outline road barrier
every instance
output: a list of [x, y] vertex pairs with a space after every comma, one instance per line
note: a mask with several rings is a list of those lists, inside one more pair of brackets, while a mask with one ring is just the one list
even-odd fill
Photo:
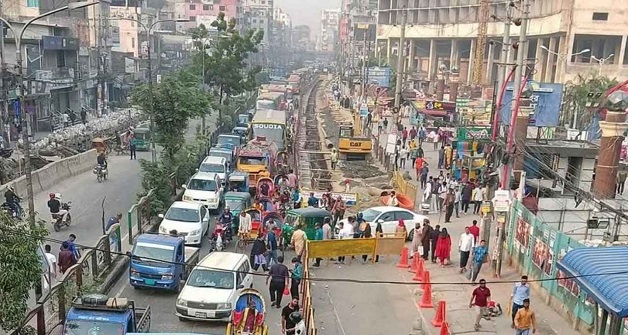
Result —
[[[150, 226], [153, 218], [150, 204], [156, 190], [152, 188], [147, 194], [139, 199], [139, 201], [130, 208], [127, 213], [128, 240], [128, 244], [132, 245], [136, 236], [141, 234], [145, 231], [145, 227]], [[136, 228], [134, 232], [134, 227]]]
[[306, 247], [306, 249], [303, 261], [304, 270], [303, 277], [305, 279], [301, 283], [302, 298], [301, 301], [303, 313], [303, 317], [306, 323], [307, 335], [317, 335], [317, 330], [314, 316], [315, 314], [315, 310], [312, 303], [311, 290], [311, 284], [309, 280], [310, 276], [309, 271], [309, 257], [308, 252]]
[[417, 204], [416, 200], [418, 192], [418, 185], [411, 181], [404, 179], [402, 173], [399, 171], [394, 171], [392, 181], [395, 188], [398, 192], [407, 196], [411, 201], [415, 208]]
[[[47, 334], [53, 329], [61, 325], [65, 320], [66, 313], [70, 306], [73, 298], [85, 292], [93, 291], [93, 287], [97, 286], [99, 282], [107, 276], [116, 258], [121, 255], [120, 224], [113, 224], [105, 235], [101, 236], [94, 248], [84, 250], [78, 262], [67, 270], [56, 284], [43, 286], [49, 288], [36, 303], [34, 307], [27, 312], [18, 330], [30, 325], [35, 327], [37, 334]], [[45, 281], [50, 280], [51, 273], [43, 273]]]
[[405, 237], [397, 236], [386, 236], [383, 235], [372, 238], [340, 239], [317, 241], [307, 241], [308, 257], [313, 258], [335, 258], [341, 256], [371, 255], [373, 263], [376, 255], [399, 255], [405, 245]]

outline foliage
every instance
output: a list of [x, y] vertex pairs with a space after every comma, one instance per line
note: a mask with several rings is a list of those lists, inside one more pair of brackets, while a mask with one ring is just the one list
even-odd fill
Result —
[[154, 189], [153, 197], [151, 200], [151, 208], [153, 214], [162, 213], [167, 209], [170, 204], [172, 186], [169, 182], [172, 168], [159, 162], [154, 163], [140, 158], [140, 163], [142, 174], [142, 189], [145, 191], [138, 195], [138, 199], [146, 195], [149, 190]]
[[[587, 73], [577, 75], [573, 80], [566, 83], [564, 98], [563, 103], [566, 109], [566, 113], [561, 113], [561, 117], [563, 117], [562, 124], [570, 125], [575, 112], [580, 116], [577, 121], [580, 127], [586, 126], [589, 122], [591, 118], [590, 113], [584, 113], [586, 106], [590, 99], [588, 96], [589, 93], [603, 93], [612, 87], [618, 84], [616, 79], [612, 79], [606, 76], [600, 76], [595, 70]], [[595, 103], [600, 101], [591, 101]]]
[[2, 212], [0, 216], [0, 270], [0, 302], [0, 328], [6, 330], [16, 329], [20, 324], [28, 308], [27, 303], [32, 289], [41, 283], [42, 273], [40, 258], [37, 251], [43, 243], [48, 231], [42, 223], [38, 223], [33, 227], [29, 227], [27, 220], [16, 221]]

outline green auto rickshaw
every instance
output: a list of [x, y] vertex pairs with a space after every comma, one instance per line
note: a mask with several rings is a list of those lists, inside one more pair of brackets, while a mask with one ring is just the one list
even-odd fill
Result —
[[239, 218], [240, 212], [251, 207], [252, 207], [252, 199], [251, 195], [247, 192], [225, 192], [224, 199], [225, 203], [225, 207], [229, 207], [231, 212], [234, 216], [233, 224], [232, 225], [233, 231], [238, 231]]
[[311, 207], [306, 208], [292, 209], [286, 212], [285, 223], [282, 228], [282, 239], [281, 244], [283, 248], [286, 248], [290, 243], [293, 232], [297, 229], [295, 228], [300, 225], [302, 230], [306, 233], [308, 240], [314, 240], [316, 232], [315, 226], [317, 222], [322, 225], [326, 218], [332, 219], [332, 214], [328, 211], [324, 209]]
[[150, 149], [151, 133], [149, 128], [137, 128], [134, 130], [134, 134], [136, 146], [136, 150], [139, 151], [147, 151]]

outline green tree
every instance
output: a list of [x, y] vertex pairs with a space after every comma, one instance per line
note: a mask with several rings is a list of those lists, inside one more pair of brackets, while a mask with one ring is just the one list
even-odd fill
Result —
[[31, 229], [27, 220], [15, 221], [3, 212], [0, 215], [0, 270], [0, 301], [0, 328], [4, 330], [13, 330], [18, 328], [28, 309], [27, 303], [32, 288], [41, 283], [42, 269], [39, 256], [37, 252], [49, 232], [43, 224], [38, 223]]
[[202, 72], [204, 69], [205, 83], [213, 88], [214, 95], [218, 98], [214, 100], [214, 108], [219, 110], [219, 122], [223, 121], [222, 113], [225, 109], [223, 103], [229, 97], [253, 90], [257, 87], [256, 76], [260, 71], [260, 67], [247, 65], [247, 60], [251, 54], [258, 52], [258, 47], [264, 36], [263, 30], [249, 30], [241, 34], [235, 29], [235, 19], [227, 21], [224, 13], [220, 13], [211, 26], [216, 31], [210, 31], [203, 25], [190, 31], [195, 40], [196, 47], [199, 51], [194, 57], [193, 61], [197, 71]]
[[597, 71], [589, 71], [591, 72], [578, 74], [573, 80], [566, 83], [565, 88], [565, 94], [563, 99], [564, 113], [561, 113], [561, 123], [569, 127], [573, 127], [574, 115], [576, 119], [576, 128], [579, 129], [588, 125], [592, 117], [591, 113], [587, 113], [587, 103], [600, 103], [590, 97], [591, 92], [594, 96], [598, 93], [602, 94], [612, 87], [618, 84], [617, 79], [598, 75]]

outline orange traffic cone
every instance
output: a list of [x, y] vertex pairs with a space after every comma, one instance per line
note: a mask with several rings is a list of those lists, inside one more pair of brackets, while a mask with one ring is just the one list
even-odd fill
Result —
[[430, 272], [428, 271], [424, 271], [423, 275], [422, 286], [423, 290], [427, 289], [426, 288], [426, 286], [431, 285], [430, 274]]
[[432, 321], [431, 322], [434, 327], [439, 327], [443, 326], [446, 322], [446, 303], [444, 300], [440, 300], [437, 305], [437, 309], [434, 317]]
[[423, 280], [424, 272], [424, 260], [421, 258], [419, 258], [416, 262], [416, 271], [414, 277], [411, 279], [414, 281], [420, 282]]
[[409, 268], [410, 266], [408, 263], [409, 252], [407, 247], [404, 247], [402, 250], [400, 257], [399, 264], [398, 262], [397, 267], [402, 268]]
[[407, 270], [410, 272], [415, 273], [417, 269], [417, 263], [420, 258], [421, 257], [417, 257], [418, 255], [419, 254], [415, 254], [415, 256], [410, 263], [410, 268]]
[[426, 283], [428, 284], [424, 284], [424, 286], [422, 298], [419, 307], [422, 308], [433, 308], [432, 293], [432, 287], [430, 283]]
[[439, 335], [451, 335], [447, 321], [446, 323], [445, 321], [442, 325]]

